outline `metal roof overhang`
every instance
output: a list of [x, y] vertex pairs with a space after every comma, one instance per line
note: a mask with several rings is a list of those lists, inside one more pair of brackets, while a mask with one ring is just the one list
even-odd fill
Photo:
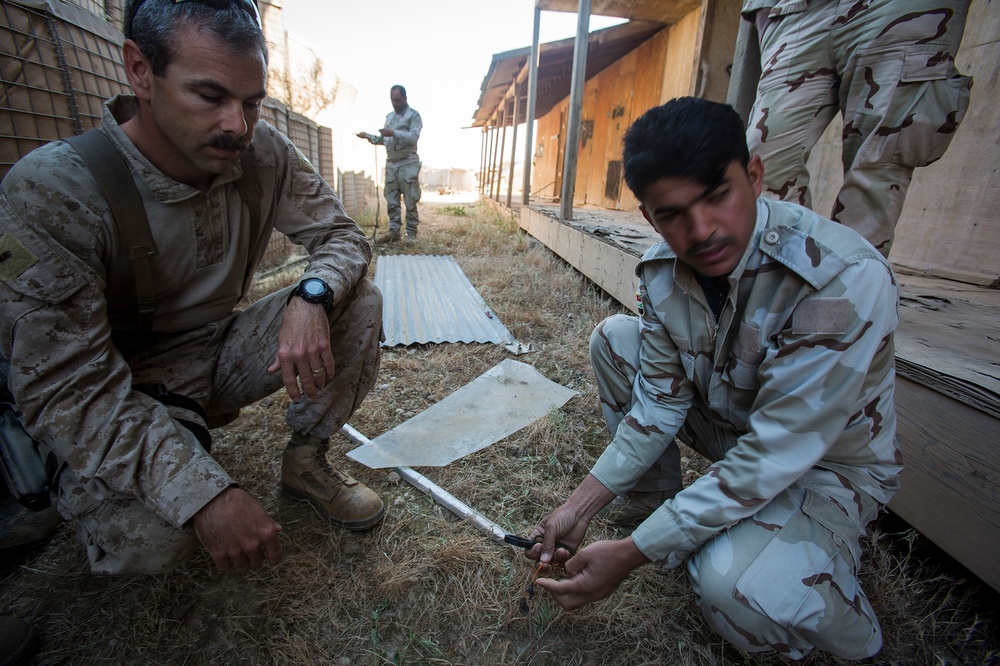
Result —
[[[508, 96], [513, 82], [526, 80], [526, 64], [532, 50], [528, 47], [495, 54], [481, 87], [481, 94], [472, 127], [511, 125], [513, 118], [491, 120], [498, 108]], [[575, 37], [539, 45], [538, 88], [535, 117], [542, 117], [570, 93]], [[631, 51], [665, 27], [661, 22], [631, 21], [624, 24], [593, 32], [589, 36], [586, 76], [587, 80]], [[521, 103], [516, 124], [525, 122], [526, 105]], [[526, 90], [520, 94], [523, 100], [526, 96]]]
[[[609, 16], [670, 24], [675, 23], [687, 14], [701, 6], [701, 0], [592, 0], [591, 15]], [[536, 6], [543, 11], [578, 12], [579, 0], [536, 0]]]

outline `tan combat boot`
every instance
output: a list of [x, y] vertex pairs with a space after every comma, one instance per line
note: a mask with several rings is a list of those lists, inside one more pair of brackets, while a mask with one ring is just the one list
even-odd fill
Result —
[[376, 493], [350, 476], [332, 468], [326, 458], [328, 441], [295, 433], [283, 453], [282, 476], [282, 492], [292, 497], [312, 502], [323, 510], [333, 524], [355, 531], [364, 531], [376, 525], [384, 516], [384, 504]]

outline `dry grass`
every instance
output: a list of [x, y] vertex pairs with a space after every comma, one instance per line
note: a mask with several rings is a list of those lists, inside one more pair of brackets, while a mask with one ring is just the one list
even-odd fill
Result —
[[[289, 436], [282, 417], [288, 398], [279, 394], [245, 410], [242, 419], [216, 434], [216, 453], [221, 462], [283, 525], [284, 563], [256, 572], [217, 574], [203, 553], [169, 576], [134, 578], [91, 577], [70, 525], [3, 575], [1, 614], [34, 615], [43, 642], [35, 663], [109, 664], [530, 664], [527, 620], [520, 603], [532, 568], [515, 550], [494, 544], [405, 484], [393, 485], [387, 472], [362, 469], [343, 455], [352, 445], [343, 437], [334, 442], [333, 459], [379, 491], [389, 508], [383, 525], [364, 535], [333, 529], [309, 505], [284, 498], [278, 491], [278, 453]], [[518, 231], [515, 224], [485, 208], [466, 206], [466, 215], [446, 215], [443, 204], [425, 204], [422, 237], [417, 245], [378, 250], [452, 255], [518, 340], [531, 344], [535, 352], [523, 358], [549, 378], [581, 393], [566, 406], [521, 432], [445, 468], [422, 470], [427, 476], [511, 531], [526, 534], [537, 519], [567, 496], [584, 475], [607, 441], [586, 352], [589, 333], [598, 320], [619, 309], [568, 267]], [[905, 526], [883, 521], [867, 541], [863, 580], [886, 632], [885, 648], [872, 664], [982, 664], [999, 662], [995, 594], [942, 561], [939, 554]], [[684, 573], [641, 568], [610, 598], [575, 612], [565, 612], [543, 595], [536, 599], [534, 620], [540, 664], [778, 664], [778, 658], [742, 655], [711, 632], [696, 609]], [[407, 420], [507, 357], [494, 346], [439, 345], [386, 350], [378, 383], [351, 424], [371, 438]], [[620, 537], [626, 533], [598, 520], [587, 538]], [[821, 654], [803, 661], [812, 666], [839, 663]], [[692, 470], [701, 466], [696, 456], [688, 454]]]

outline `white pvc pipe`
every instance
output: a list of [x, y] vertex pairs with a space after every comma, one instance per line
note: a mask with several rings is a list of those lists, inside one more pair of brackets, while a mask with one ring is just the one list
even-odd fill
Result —
[[[442, 488], [411, 468], [400, 466], [392, 469], [403, 479], [416, 488], [431, 496], [434, 500], [459, 517], [470, 522], [479, 530], [497, 542], [504, 543], [505, 530]], [[351, 440], [360, 445], [369, 444], [370, 440], [358, 431], [348, 424], [344, 424], [340, 432]]]

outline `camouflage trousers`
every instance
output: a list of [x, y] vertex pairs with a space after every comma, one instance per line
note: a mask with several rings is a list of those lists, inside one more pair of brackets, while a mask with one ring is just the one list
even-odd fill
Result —
[[[266, 372], [276, 356], [277, 335], [292, 286], [272, 294], [224, 320], [181, 334], [132, 335], [115, 342], [130, 365], [134, 384], [163, 384], [170, 391], [191, 398], [204, 407], [209, 423], [191, 410], [167, 405], [172, 417], [212, 427], [232, 420], [239, 409], [283, 389], [281, 373]], [[59, 512], [67, 519], [78, 518], [77, 536], [84, 546], [93, 572], [112, 574], [138, 574], [161, 573], [173, 569], [201, 546], [190, 523], [178, 528], [147, 509], [140, 499], [115, 493], [93, 495], [93, 484], [85, 487], [67, 467], [59, 481]], [[305, 396], [289, 406], [285, 418], [292, 431], [325, 439], [338, 432], [358, 407], [374, 383], [379, 369], [382, 302], [380, 290], [371, 282], [364, 279], [349, 296], [330, 310], [332, 354], [336, 363], [333, 376], [314, 401]]]
[[852, 0], [809, 0], [796, 10], [775, 17], [767, 7], [745, 17], [756, 22], [760, 45], [762, 72], [747, 132], [750, 153], [760, 155], [765, 165], [765, 192], [776, 198], [812, 206], [806, 162], [813, 147], [838, 111], [843, 115], [843, 183], [830, 218], [858, 231], [887, 257], [914, 168], [933, 163], [944, 154], [968, 108], [971, 78], [960, 75], [953, 61], [964, 31], [969, 0], [872, 0], [862, 3]]
[[405, 224], [408, 233], [416, 234], [419, 223], [417, 204], [421, 198], [421, 191], [419, 183], [420, 161], [411, 161], [397, 166], [390, 162], [386, 163], [384, 194], [386, 201], [390, 232], [399, 233], [402, 227], [400, 198], [404, 202], [406, 211]]
[[[817, 648], [851, 660], [875, 655], [883, 645], [880, 625], [857, 577], [861, 555], [860, 541], [865, 525], [877, 515], [878, 502], [832, 472], [814, 467], [752, 516], [733, 525], [701, 546], [688, 560], [687, 569], [697, 603], [714, 630], [739, 649], [749, 652], [775, 651], [797, 660]], [[604, 416], [612, 435], [630, 408], [639, 356], [640, 324], [637, 317], [617, 315], [602, 322], [591, 338], [590, 349]], [[706, 406], [695, 404], [676, 438], [714, 462], [736, 444], [736, 435], [711, 423]], [[657, 464], [633, 488], [640, 490], [680, 488], [681, 474], [677, 441], [670, 441]]]

